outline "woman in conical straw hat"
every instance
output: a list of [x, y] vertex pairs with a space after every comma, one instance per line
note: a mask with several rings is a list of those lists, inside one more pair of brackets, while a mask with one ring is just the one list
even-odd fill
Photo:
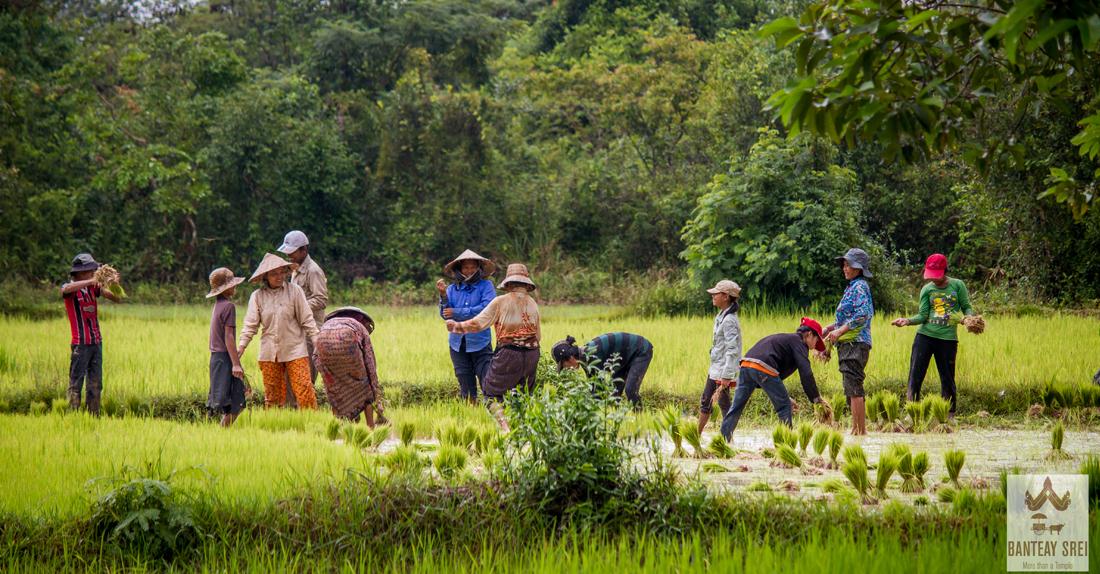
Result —
[[[493, 283], [486, 278], [492, 275], [496, 267], [493, 262], [468, 249], [442, 268], [445, 275], [454, 281], [449, 285], [442, 279], [437, 281], [436, 288], [439, 293], [440, 316], [445, 320], [464, 321], [474, 318], [492, 302], [496, 295]], [[486, 328], [478, 332], [449, 334], [449, 350], [455, 374], [459, 384], [460, 398], [476, 404], [479, 380], [483, 385], [493, 354], [490, 329]]]
[[259, 360], [264, 386], [265, 408], [286, 405], [286, 382], [288, 377], [299, 407], [305, 409], [317, 409], [317, 401], [311, 378], [307, 347], [307, 338], [312, 342], [319, 332], [302, 288], [288, 281], [288, 275], [296, 265], [272, 253], [267, 253], [249, 280], [260, 284], [260, 288], [252, 293], [238, 343], [238, 356], [242, 355], [255, 334], [259, 331], [261, 335]]
[[490, 408], [502, 429], [509, 430], [504, 418], [501, 402], [505, 393], [522, 386], [524, 391], [535, 387], [541, 335], [539, 308], [531, 294], [536, 288], [525, 265], [516, 263], [508, 266], [506, 276], [498, 286], [506, 293], [494, 299], [479, 315], [465, 321], [446, 320], [447, 328], [450, 333], [463, 334], [484, 330], [492, 325], [497, 333], [496, 349], [483, 384], [483, 391]]

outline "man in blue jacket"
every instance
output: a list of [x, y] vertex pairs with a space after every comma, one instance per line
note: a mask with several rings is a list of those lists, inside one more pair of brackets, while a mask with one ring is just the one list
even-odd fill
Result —
[[[435, 284], [440, 296], [440, 315], [444, 320], [465, 321], [477, 316], [495, 297], [495, 287], [487, 278], [495, 272], [495, 265], [489, 260], [468, 249], [443, 268], [444, 275], [452, 279], [453, 283], [449, 285], [442, 278]], [[493, 355], [490, 328], [473, 333], [459, 334], [453, 333], [449, 334], [450, 353], [456, 377], [459, 383], [459, 393], [461, 398], [473, 403], [477, 402], [477, 389], [487, 373]]]

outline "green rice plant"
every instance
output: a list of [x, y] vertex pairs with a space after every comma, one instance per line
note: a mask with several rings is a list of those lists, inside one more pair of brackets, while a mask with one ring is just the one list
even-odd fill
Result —
[[925, 423], [923, 415], [923, 410], [919, 402], [909, 401], [905, 403], [904, 409], [910, 420], [909, 428], [910, 432], [916, 433], [924, 431]]
[[717, 458], [728, 459], [733, 457], [736, 455], [736, 451], [731, 447], [721, 434], [716, 434], [711, 440], [708, 449], [712, 455]]
[[408, 446], [412, 444], [415, 436], [415, 432], [416, 428], [414, 424], [410, 422], [404, 422], [398, 425], [398, 432], [401, 445]]
[[844, 439], [843, 434], [837, 430], [830, 431], [828, 444], [830, 461], [829, 464], [829, 468], [835, 469], [839, 467], [838, 459]]
[[832, 406], [834, 414], [834, 419], [839, 419], [840, 415], [848, 411], [849, 407], [848, 406], [847, 399], [843, 393], [838, 392], [830, 395], [829, 401]]
[[33, 401], [30, 405], [29, 411], [31, 415], [36, 416], [40, 416], [45, 414], [47, 410], [47, 404], [42, 401]]
[[931, 501], [928, 497], [924, 495], [920, 495], [913, 499], [913, 505], [918, 507], [927, 506], [929, 505]]
[[922, 451], [915, 454], [912, 458], [912, 473], [916, 484], [910, 486], [916, 488], [915, 492], [923, 491], [926, 486], [925, 475], [929, 469], [929, 458], [927, 452]]
[[961, 470], [965, 462], [966, 452], [959, 450], [949, 450], [944, 453], [944, 460], [950, 480], [957, 489], [960, 486], [959, 481]]
[[467, 450], [476, 448], [476, 442], [480, 434], [475, 426], [471, 425], [464, 425], [461, 431], [462, 439], [462, 443]]
[[780, 423], [774, 428], [772, 433], [773, 443], [776, 448], [780, 445], [785, 444], [792, 447], [797, 447], [798, 438], [795, 432], [787, 425]]
[[866, 421], [873, 424], [879, 421], [882, 401], [882, 396], [879, 392], [866, 397], [865, 402]]
[[952, 509], [955, 513], [962, 515], [971, 515], [978, 507], [980, 502], [975, 492], [969, 488], [961, 488], [956, 492], [951, 501]]
[[658, 430], [663, 433], [667, 433], [674, 446], [672, 457], [685, 457], [686, 453], [682, 447], [683, 437], [681, 431], [681, 413], [673, 406], [669, 405], [661, 413], [657, 420]]
[[327, 423], [325, 435], [328, 440], [333, 441], [340, 437], [341, 429], [341, 424], [339, 419], [334, 418]]
[[707, 451], [702, 447], [702, 436], [697, 421], [690, 419], [683, 419], [680, 424], [680, 433], [684, 440], [692, 447], [695, 458], [706, 458], [709, 456]]
[[1072, 455], [1062, 450], [1065, 431], [1063, 423], [1060, 419], [1054, 426], [1052, 430], [1051, 443], [1051, 450], [1046, 456], [1046, 460], [1051, 461], [1059, 461], [1073, 459]]
[[834, 494], [847, 489], [846, 484], [841, 480], [832, 476], [822, 481], [821, 488], [823, 492]]
[[420, 455], [418, 451], [415, 447], [408, 445], [403, 445], [396, 448], [392, 451], [382, 456], [381, 464], [389, 469], [391, 474], [400, 476], [406, 478], [411, 478], [418, 477], [423, 469], [428, 464], [426, 459]]
[[818, 457], [823, 457], [827, 449], [831, 433], [830, 429], [822, 428], [817, 430], [813, 436], [812, 441], [813, 450]]
[[956, 488], [949, 486], [943, 486], [936, 491], [937, 500], [942, 503], [948, 504], [952, 503], [957, 495], [958, 491]]
[[789, 444], [782, 444], [776, 447], [776, 460], [784, 466], [790, 468], [802, 469], [802, 461], [798, 453]]
[[349, 424], [344, 427], [345, 444], [346, 443], [360, 449], [364, 449], [370, 447], [370, 433], [367, 428], [356, 424]]
[[389, 425], [380, 425], [371, 430], [368, 442], [370, 447], [376, 450], [389, 438], [391, 429]]
[[844, 447], [843, 454], [845, 462], [861, 462], [866, 468], [867, 464], [867, 460], [865, 452], [859, 444], [851, 444]]
[[882, 430], [889, 432], [895, 432], [899, 429], [898, 421], [900, 417], [901, 408], [899, 397], [893, 393], [882, 391], [884, 393], [881, 400], [881, 408]]
[[853, 459], [845, 462], [841, 470], [860, 496], [861, 500], [864, 504], [875, 504], [877, 501], [870, 495], [870, 482], [868, 478], [868, 471], [865, 462], [857, 459]]
[[893, 455], [900, 460], [903, 455], [911, 453], [910, 446], [904, 443], [895, 442], [888, 445], [885, 452], [887, 452]]
[[705, 473], [725, 473], [730, 472], [730, 469], [720, 464], [712, 462], [708, 462], [701, 465], [701, 470]]
[[465, 468], [467, 461], [467, 449], [461, 446], [450, 444], [444, 444], [440, 448], [433, 461], [436, 470], [442, 477], [448, 480], [452, 480]]
[[949, 417], [950, 405], [950, 401], [938, 395], [930, 395], [921, 401], [928, 404], [931, 416], [936, 422], [932, 430], [935, 432], [949, 433], [953, 431], [950, 425]]
[[805, 455], [812, 439], [814, 431], [813, 426], [807, 422], [801, 422], [796, 431], [799, 450], [803, 456]]
[[1093, 455], [1089, 455], [1083, 461], [1079, 469], [1079, 474], [1085, 474], [1088, 478], [1088, 497], [1090, 501], [1094, 506], [1100, 503], [1100, 457]]
[[886, 491], [890, 480], [892, 476], [898, 467], [899, 463], [897, 456], [889, 451], [881, 455], [878, 462], [876, 472], [876, 492], [880, 498], [886, 498], [889, 496]]
[[65, 414], [69, 409], [68, 401], [66, 399], [56, 398], [52, 400], [51, 409], [52, 413], [57, 414]]
[[[0, 398], [0, 414], [6, 414], [12, 412], [12, 407], [11, 403], [8, 399], [4, 398]], [[106, 407], [106, 401], [104, 401], [104, 407]]]

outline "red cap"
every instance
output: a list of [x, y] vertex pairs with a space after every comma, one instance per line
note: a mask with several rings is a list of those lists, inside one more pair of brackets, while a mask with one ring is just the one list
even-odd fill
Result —
[[936, 253], [929, 256], [926, 261], [924, 271], [924, 278], [934, 280], [942, 279], [946, 273], [948, 263], [947, 258], [942, 254]]
[[818, 337], [816, 348], [819, 352], [824, 352], [826, 348], [823, 341], [822, 328], [819, 322], [807, 317], [802, 317], [799, 325], [810, 328]]

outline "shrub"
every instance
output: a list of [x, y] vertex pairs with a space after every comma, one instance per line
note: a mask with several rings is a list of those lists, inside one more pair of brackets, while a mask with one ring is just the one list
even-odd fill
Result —
[[91, 529], [100, 537], [128, 551], [160, 559], [170, 559], [194, 547], [201, 537], [201, 530], [188, 503], [171, 484], [177, 473], [163, 473], [157, 464], [146, 464], [145, 473], [149, 476], [134, 476], [132, 469], [125, 469], [120, 477], [111, 480], [116, 486], [101, 496], [93, 505], [90, 522]]

